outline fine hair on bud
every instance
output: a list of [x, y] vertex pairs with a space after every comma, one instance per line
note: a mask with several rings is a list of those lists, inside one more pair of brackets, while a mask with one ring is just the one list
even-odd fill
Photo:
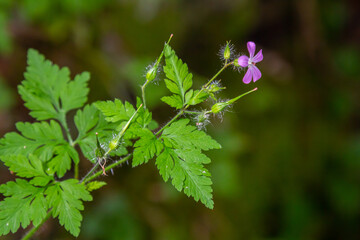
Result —
[[227, 43], [221, 46], [218, 52], [218, 56], [220, 57], [221, 61], [225, 62], [227, 60], [229, 62], [234, 60], [236, 55], [237, 55], [235, 50], [235, 46], [228, 41], [227, 42]]
[[[143, 75], [147, 81], [154, 83], [156, 83], [160, 80], [159, 75], [161, 73], [162, 65], [163, 64], [159, 63], [157, 65], [157, 60], [146, 67], [145, 72]], [[147, 78], [151, 77], [150, 78], [150, 79]], [[154, 71], [151, 71], [152, 70]]]
[[210, 113], [209, 115], [208, 111], [203, 111], [201, 112], [192, 119], [196, 122], [196, 128], [197, 126], [198, 130], [206, 130], [206, 126], [210, 123], [211, 123], [209, 117], [210, 119]]

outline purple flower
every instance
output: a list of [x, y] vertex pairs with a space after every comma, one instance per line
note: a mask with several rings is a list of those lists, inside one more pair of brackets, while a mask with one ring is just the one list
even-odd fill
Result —
[[250, 83], [253, 78], [254, 82], [261, 78], [261, 73], [259, 69], [255, 66], [255, 64], [263, 60], [263, 55], [261, 49], [254, 57], [256, 47], [255, 43], [250, 41], [247, 43], [247, 47], [250, 54], [250, 57], [243, 55], [238, 58], [238, 64], [242, 67], [248, 67], [248, 69], [246, 73], [243, 78], [243, 82], [246, 84]]

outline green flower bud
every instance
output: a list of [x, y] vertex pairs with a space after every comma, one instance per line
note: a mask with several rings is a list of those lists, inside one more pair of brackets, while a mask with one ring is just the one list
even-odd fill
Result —
[[212, 83], [208, 88], [207, 91], [210, 93], [214, 93], [227, 88], [223, 87], [221, 87], [219, 82], [214, 82], [216, 83]]
[[215, 114], [216, 114], [222, 111], [228, 106], [231, 105], [227, 102], [219, 102], [215, 104], [214, 104], [211, 109], [211, 112]]
[[117, 139], [112, 139], [109, 144], [109, 149], [112, 150], [116, 149], [118, 145], [118, 143], [119, 143]]
[[146, 80], [149, 81], [149, 82], [154, 80], [157, 74], [157, 64], [156, 64], [150, 68], [146, 74]]
[[223, 54], [224, 59], [226, 60], [230, 59], [231, 53], [230, 47], [230, 43], [228, 40], [225, 48]]
[[209, 116], [206, 112], [202, 112], [204, 113], [199, 114], [197, 120], [197, 122], [201, 123], [199, 122], [204, 122], [208, 120]]

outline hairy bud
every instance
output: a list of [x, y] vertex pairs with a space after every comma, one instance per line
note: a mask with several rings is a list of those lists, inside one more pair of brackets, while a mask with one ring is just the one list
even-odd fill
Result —
[[157, 70], [158, 64], [156, 64], [153, 66], [147, 71], [146, 76], [146, 80], [149, 81], [149, 82], [154, 80], [157, 74]]
[[112, 139], [109, 144], [109, 149], [112, 150], [116, 149], [119, 143], [120, 142], [116, 139]]
[[216, 114], [222, 111], [228, 106], [231, 105], [227, 102], [219, 102], [215, 104], [214, 104], [211, 109], [211, 112], [215, 114]]
[[231, 55], [230, 42], [231, 41], [227, 41], [223, 54], [223, 58], [226, 60], [230, 59]]

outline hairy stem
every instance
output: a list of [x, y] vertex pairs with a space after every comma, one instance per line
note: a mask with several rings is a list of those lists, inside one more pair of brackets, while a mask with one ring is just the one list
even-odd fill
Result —
[[145, 84], [141, 86], [142, 95], [142, 99], [144, 106], [145, 110], [146, 108], [146, 102], [145, 93], [145, 89], [148, 83], [148, 80], [145, 81], [147, 82], [143, 83]]
[[[132, 154], [131, 152], [130, 154], [129, 154], [123, 158], [112, 164], [111, 164], [104, 169], [105, 171], [106, 172], [110, 170], [127, 161], [131, 158]], [[103, 172], [103, 170], [99, 170], [94, 174], [90, 176], [88, 175], [82, 181], [81, 180], [82, 184], [84, 184], [100, 176]]]
[[191, 111], [187, 110], [185, 111], [184, 112], [184, 113], [189, 114], [197, 115], [201, 114], [201, 112], [195, 111]]
[[34, 227], [26, 233], [27, 234], [20, 239], [22, 240], [29, 240], [42, 225], [51, 217], [52, 211], [53, 210], [50, 210], [42, 221], [38, 226]]

